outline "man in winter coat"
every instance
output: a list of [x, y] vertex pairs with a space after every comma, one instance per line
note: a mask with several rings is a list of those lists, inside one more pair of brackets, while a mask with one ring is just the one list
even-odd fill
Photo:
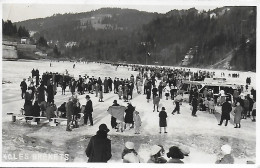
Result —
[[222, 104], [222, 113], [220, 123], [217, 125], [222, 125], [224, 119], [225, 120], [226, 120], [225, 126], [227, 126], [228, 122], [229, 119], [230, 121], [230, 113], [232, 110], [232, 106], [228, 101], [230, 100], [226, 99], [226, 102]]
[[133, 114], [135, 110], [135, 106], [134, 108], [131, 103], [128, 103], [127, 109], [125, 111], [125, 120], [126, 126], [129, 126], [129, 129], [134, 127], [133, 118]]
[[192, 100], [191, 104], [192, 106], [192, 116], [197, 117], [197, 115], [196, 114], [198, 105], [198, 101], [196, 97], [193, 97]]
[[92, 101], [90, 100], [90, 96], [88, 95], [86, 95], [86, 100], [87, 100], [84, 112], [84, 124], [88, 125], [87, 124], [88, 118], [90, 121], [90, 126], [93, 126], [93, 121], [92, 114], [93, 110]]
[[24, 95], [25, 95], [27, 89], [27, 85], [25, 81], [27, 80], [24, 78], [20, 85], [22, 93], [21, 95], [22, 99], [24, 99]]
[[112, 156], [111, 151], [111, 140], [107, 138], [107, 134], [109, 131], [109, 130], [106, 125], [107, 124], [101, 124], [99, 127], [99, 129], [96, 134], [95, 136], [91, 137], [91, 138], [87, 147], [85, 151], [86, 154], [89, 159], [88, 158], [88, 162], [102, 162], [106, 163]]

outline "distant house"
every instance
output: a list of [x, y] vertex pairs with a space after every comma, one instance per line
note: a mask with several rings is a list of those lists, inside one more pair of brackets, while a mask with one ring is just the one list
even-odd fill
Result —
[[30, 44], [30, 39], [27, 37], [22, 37], [21, 40], [21, 44]]

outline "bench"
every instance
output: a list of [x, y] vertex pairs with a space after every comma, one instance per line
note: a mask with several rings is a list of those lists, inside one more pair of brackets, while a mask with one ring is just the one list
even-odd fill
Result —
[[[30, 124], [33, 125], [37, 125], [37, 122], [34, 120], [39, 119], [47, 119], [47, 117], [37, 116], [27, 116], [19, 114], [16, 114], [16, 115], [12, 113], [7, 113], [7, 115], [12, 115], [12, 121], [15, 122], [16, 120], [16, 118], [20, 118], [20, 120], [24, 118], [26, 121], [27, 123], [27, 121], [31, 121]], [[56, 121], [67, 121], [67, 119], [65, 118], [51, 118], [51, 120], [50, 125], [52, 126], [56, 126], [58, 122]], [[31, 119], [26, 119], [27, 118], [33, 118]]]

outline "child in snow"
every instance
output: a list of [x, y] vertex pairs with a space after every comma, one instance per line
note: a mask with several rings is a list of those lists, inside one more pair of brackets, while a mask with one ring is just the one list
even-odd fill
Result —
[[165, 94], [166, 98], [167, 101], [168, 99], [168, 98], [170, 95], [170, 86], [169, 88], [168, 83], [164, 89]]
[[140, 127], [142, 122], [141, 121], [141, 117], [140, 119], [139, 112], [137, 111], [134, 112], [134, 117], [133, 117], [135, 129], [135, 134], [140, 134]]

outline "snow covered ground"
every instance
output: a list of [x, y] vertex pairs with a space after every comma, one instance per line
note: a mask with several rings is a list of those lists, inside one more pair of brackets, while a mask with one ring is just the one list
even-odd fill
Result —
[[[139, 95], [134, 91], [132, 103], [140, 113], [142, 121], [141, 134], [136, 135], [132, 129], [122, 133], [117, 132], [111, 128], [110, 123], [111, 116], [106, 111], [113, 102], [113, 100], [117, 100], [120, 105], [128, 105], [117, 97], [113, 92], [104, 94], [104, 102], [98, 102], [98, 98], [93, 95], [90, 95], [93, 102], [94, 110], [93, 114], [94, 126], [82, 126], [73, 130], [72, 132], [65, 132], [66, 126], [62, 125], [55, 127], [51, 127], [46, 124], [32, 126], [22, 120], [11, 122], [11, 116], [6, 113], [12, 113], [19, 114], [24, 102], [20, 96], [20, 83], [24, 77], [28, 78], [31, 74], [33, 68], [38, 68], [41, 74], [46, 71], [64, 73], [65, 69], [77, 78], [80, 75], [86, 75], [104, 78], [109, 77], [129, 78], [132, 73], [134, 76], [138, 73], [126, 67], [118, 67], [117, 72], [113, 66], [105, 64], [88, 63], [90, 64], [76, 63], [76, 69], [73, 69], [73, 62], [52, 62], [52, 68], [49, 61], [24, 61], [2, 61], [2, 80], [9, 83], [2, 84], [2, 136], [3, 145], [2, 150], [3, 156], [2, 160], [7, 162], [24, 161], [36, 162], [43, 161], [56, 161], [65, 162], [65, 154], [69, 155], [68, 162], [86, 162], [87, 158], [84, 153], [90, 137], [95, 134], [100, 124], [105, 122], [110, 130], [109, 135], [112, 142], [112, 159], [108, 162], [122, 162], [121, 155], [126, 141], [131, 141], [135, 143], [135, 148], [145, 163], [149, 158], [149, 153], [152, 145], [157, 144], [163, 145], [167, 153], [169, 148], [174, 145], [184, 145], [190, 148], [191, 154], [182, 160], [186, 163], [205, 163], [212, 164], [216, 161], [221, 146], [227, 143], [232, 146], [232, 153], [235, 158], [235, 163], [246, 164], [246, 161], [256, 161], [256, 123], [252, 122], [248, 119], [241, 122], [242, 129], [234, 129], [233, 120], [233, 115], [231, 115], [231, 120], [227, 127], [223, 126], [218, 126], [221, 112], [219, 106], [215, 115], [204, 112], [197, 111], [198, 117], [192, 117], [191, 112], [187, 103], [181, 104], [181, 114], [172, 115], [171, 113], [174, 108], [172, 100], [161, 99], [160, 108], [164, 106], [168, 115], [167, 123], [168, 121], [167, 134], [159, 134], [159, 120], [158, 113], [153, 111], [153, 106], [152, 101], [147, 104], [145, 95]], [[221, 72], [225, 73], [228, 80], [238, 84], [245, 84], [246, 78], [251, 77], [252, 81], [252, 85], [255, 89], [256, 83], [256, 74], [251, 72], [240, 72], [240, 78], [228, 78], [226, 74], [234, 72], [222, 70], [208, 70], [216, 72], [216, 76], [220, 76]], [[61, 88], [58, 88], [58, 92], [54, 99], [57, 107], [67, 100], [70, 94], [68, 89], [65, 95], [61, 95]], [[85, 104], [85, 95], [79, 95], [80, 104]], [[52, 154], [49, 158], [44, 157], [44, 154]], [[17, 157], [20, 155], [28, 155], [28, 157]], [[54, 154], [59, 155], [58, 159], [53, 157]]]

